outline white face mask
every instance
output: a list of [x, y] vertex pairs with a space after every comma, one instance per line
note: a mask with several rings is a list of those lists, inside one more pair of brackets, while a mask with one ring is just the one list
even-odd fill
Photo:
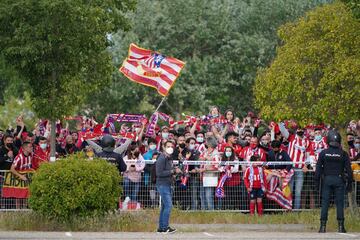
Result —
[[44, 150], [47, 148], [47, 144], [45, 143], [41, 144], [40, 143], [40, 148]]
[[156, 145], [152, 144], [149, 146], [150, 151], [151, 150], [155, 150], [156, 149]]
[[197, 137], [197, 139], [196, 139], [198, 143], [203, 143], [204, 142], [204, 138], [202, 137]]
[[165, 132], [162, 133], [162, 138], [164, 139], [168, 139], [169, 133]]
[[189, 144], [189, 149], [191, 150], [195, 149], [195, 144]]
[[166, 147], [166, 153], [170, 155], [173, 154], [174, 150], [172, 147], [168, 147], [167, 149]]

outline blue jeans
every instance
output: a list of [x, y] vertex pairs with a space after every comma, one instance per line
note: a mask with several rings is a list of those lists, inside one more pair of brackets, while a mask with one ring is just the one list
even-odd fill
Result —
[[214, 210], [214, 203], [215, 187], [205, 187], [201, 186], [200, 189], [201, 207], [202, 210]]
[[167, 229], [169, 226], [169, 222], [172, 206], [172, 190], [170, 185], [156, 185], [156, 186], [161, 198], [161, 204], [159, 220], [159, 229]]
[[133, 182], [129, 179], [125, 177], [123, 181], [124, 185], [124, 192], [126, 197], [130, 197], [131, 200], [137, 202], [137, 198], [140, 186], [140, 183], [136, 182]]
[[295, 169], [294, 174], [290, 182], [290, 187], [292, 191], [295, 183], [295, 191], [293, 192], [295, 196], [294, 210], [295, 209], [300, 209], [301, 205], [301, 194], [303, 186], [304, 178], [304, 174], [302, 170], [303, 169]]

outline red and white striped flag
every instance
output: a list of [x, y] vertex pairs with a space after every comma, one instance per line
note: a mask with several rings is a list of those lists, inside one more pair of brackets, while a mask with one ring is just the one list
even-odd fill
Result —
[[178, 77], [185, 63], [175, 58], [165, 56], [159, 53], [149, 50], [141, 48], [132, 43], [130, 44], [128, 56], [124, 61], [119, 71], [132, 81], [151, 87], [156, 88], [159, 94], [166, 96]]

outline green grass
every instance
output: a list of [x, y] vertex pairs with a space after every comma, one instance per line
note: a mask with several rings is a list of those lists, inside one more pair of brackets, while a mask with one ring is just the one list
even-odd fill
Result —
[[[157, 228], [158, 214], [158, 210], [147, 210], [145, 211], [123, 213], [112, 213], [105, 217], [78, 219], [74, 219], [70, 222], [66, 223], [62, 223], [55, 220], [48, 219], [33, 212], [0, 212], [0, 230], [35, 231], [127, 231], [131, 232], [138, 231], [153, 231]], [[171, 224], [266, 224], [305, 224], [310, 232], [318, 229], [319, 221], [319, 211], [294, 212], [266, 214], [262, 217], [252, 217], [247, 214], [236, 213], [232, 212], [183, 212], [175, 209], [172, 213], [171, 220]], [[346, 210], [346, 226], [348, 231], [353, 232], [360, 232], [360, 216], [359, 212], [352, 214]], [[334, 208], [329, 211], [328, 231], [336, 231], [337, 225]]]

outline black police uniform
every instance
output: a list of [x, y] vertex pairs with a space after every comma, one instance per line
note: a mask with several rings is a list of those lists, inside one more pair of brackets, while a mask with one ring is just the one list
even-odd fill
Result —
[[113, 164], [118, 168], [119, 172], [123, 172], [126, 171], [127, 167], [127, 166], [124, 161], [121, 155], [112, 151], [108, 151], [104, 149], [102, 152], [98, 153], [97, 152], [97, 156], [108, 161], [109, 162]]
[[121, 155], [117, 153], [113, 152], [115, 144], [115, 142], [114, 138], [110, 135], [106, 135], [102, 138], [101, 142], [102, 148], [103, 146], [103, 151], [99, 153], [95, 154], [99, 157], [104, 159], [113, 164], [118, 168], [119, 172], [123, 172], [126, 171], [127, 167]]
[[340, 144], [341, 140], [337, 140], [339, 146], [332, 146], [331, 141], [329, 148], [324, 150], [319, 154], [319, 158], [316, 166], [315, 177], [315, 182], [317, 187], [321, 186], [320, 185], [320, 178], [322, 182], [322, 196], [321, 219], [320, 217], [321, 224], [319, 232], [325, 232], [326, 223], [328, 216], [328, 210], [331, 192], [335, 192], [335, 200], [337, 211], [337, 219], [339, 223], [339, 232], [346, 232], [344, 225], [344, 201], [345, 187], [347, 191], [351, 191], [352, 177], [352, 172], [349, 158], [347, 153], [340, 148]]

